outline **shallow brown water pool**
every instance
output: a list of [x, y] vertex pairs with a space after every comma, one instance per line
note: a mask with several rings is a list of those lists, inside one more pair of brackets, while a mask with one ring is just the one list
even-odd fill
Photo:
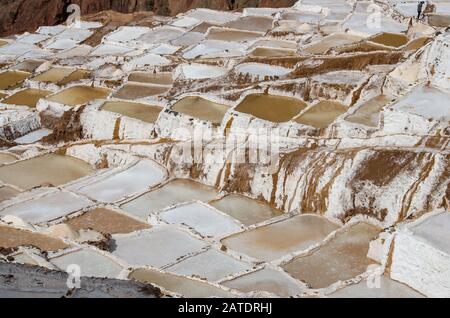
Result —
[[8, 71], [0, 73], [0, 90], [4, 90], [16, 88], [18, 86], [26, 79], [31, 75], [30, 73], [21, 71]]
[[117, 98], [129, 100], [133, 100], [142, 98], [150, 96], [160, 95], [168, 91], [171, 87], [164, 86], [160, 86], [132, 84], [128, 83], [118, 90], [114, 95], [115, 98]]
[[160, 73], [146, 72], [133, 72], [135, 73], [131, 73], [129, 77], [129, 81], [149, 84], [170, 85], [174, 82], [173, 81], [172, 74], [167, 72]]
[[26, 190], [43, 185], [49, 185], [58, 186], [88, 175], [94, 171], [89, 164], [81, 160], [72, 157], [53, 154], [48, 154], [42, 156], [0, 167], [0, 180], [7, 184], [11, 184], [21, 189]]
[[282, 267], [295, 278], [306, 282], [314, 288], [324, 288], [338, 281], [350, 279], [366, 271], [367, 267], [375, 262], [367, 258], [367, 254], [370, 241], [376, 238], [380, 230], [376, 227], [365, 223], [359, 223], [351, 227], [314, 252], [310, 255], [296, 258]]
[[343, 114], [347, 111], [347, 107], [337, 102], [331, 101], [322, 101], [313, 106], [300, 116], [294, 120], [301, 124], [312, 126], [316, 128], [325, 128], [332, 124], [337, 117]]
[[73, 106], [85, 104], [91, 101], [98, 99], [104, 99], [110, 94], [111, 90], [106, 88], [102, 88], [85, 86], [73, 86], [47, 98], [50, 101], [56, 102], [62, 104]]
[[249, 114], [261, 119], [277, 123], [286, 122], [290, 120], [300, 113], [306, 106], [306, 103], [300, 100], [288, 97], [263, 94], [253, 94], [248, 96], [236, 107], [236, 111]]
[[105, 103], [102, 107], [102, 109], [108, 111], [116, 113], [132, 118], [136, 119], [141, 120], [148, 123], [154, 123], [157, 119], [162, 109], [161, 107], [157, 106], [150, 105], [130, 102], [118, 101], [111, 101]]
[[215, 124], [220, 124], [226, 112], [228, 111], [229, 107], [225, 105], [213, 102], [197, 96], [190, 96], [182, 99], [172, 106], [172, 110], [178, 112], [185, 114], [192, 117], [197, 118], [201, 120], [209, 121]]
[[33, 89], [29, 88], [16, 93], [10, 96], [3, 101], [3, 103], [7, 104], [18, 105], [24, 106], [35, 107], [39, 99], [43, 98], [51, 94], [52, 92], [47, 90], [35, 89]]

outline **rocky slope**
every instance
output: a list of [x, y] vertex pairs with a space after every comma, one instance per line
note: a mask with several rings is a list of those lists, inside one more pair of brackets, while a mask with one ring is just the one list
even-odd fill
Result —
[[191, 9], [200, 7], [224, 10], [236, 10], [247, 7], [285, 7], [292, 6], [296, 0], [76, 0], [70, 1], [66, 0], [62, 1], [58, 0], [0, 0], [0, 6], [2, 9], [0, 12], [0, 36], [6, 36], [34, 30], [41, 25], [52, 25], [61, 23], [67, 19], [66, 7], [71, 3], [80, 4], [82, 15], [90, 14], [106, 10], [112, 10], [125, 13], [129, 13], [139, 11], [153, 11], [160, 15], [174, 15]]

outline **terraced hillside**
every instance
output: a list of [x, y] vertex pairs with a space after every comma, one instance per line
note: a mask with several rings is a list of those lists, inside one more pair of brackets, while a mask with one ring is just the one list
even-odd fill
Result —
[[[0, 39], [0, 262], [0, 278], [13, 270], [22, 274], [46, 268], [50, 279], [74, 267], [82, 277], [111, 279], [101, 282], [108, 286], [124, 279], [124, 293], [129, 293], [129, 280], [151, 289], [151, 296], [224, 297], [292, 296], [297, 297], [450, 297], [448, 232], [450, 228], [450, 106], [449, 55], [450, 35], [445, 27], [431, 26], [427, 17], [419, 21], [413, 18], [415, 2], [378, 1], [379, 19], [373, 22], [373, 3], [365, 1], [302, 0], [281, 8], [253, 7], [230, 11], [191, 9], [174, 17], [142, 12], [124, 14], [108, 11], [84, 16], [80, 24], [43, 26], [33, 32]], [[31, 289], [28, 282], [14, 286], [0, 279], [0, 294]], [[449, 4], [438, 0], [435, 13], [446, 17]], [[35, 267], [28, 269], [10, 263], [28, 264]], [[160, 287], [161, 294], [147, 285]]]

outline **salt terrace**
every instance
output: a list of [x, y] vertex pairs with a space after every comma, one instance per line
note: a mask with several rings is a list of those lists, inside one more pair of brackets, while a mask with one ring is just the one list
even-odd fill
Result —
[[[223, 12], [198, 8], [168, 19], [151, 15], [145, 24], [132, 14], [123, 24], [102, 19], [102, 14], [83, 17], [82, 27], [60, 25], [39, 28], [35, 33], [27, 33], [0, 41], [0, 262], [24, 263], [64, 272], [69, 264], [79, 264], [83, 277], [113, 278], [158, 286], [164, 295], [195, 297], [255, 297], [263, 295], [287, 297], [450, 297], [449, 199], [450, 189], [450, 35], [441, 24], [449, 18], [449, 2], [436, 1], [437, 10], [422, 21], [409, 18], [415, 14], [415, 1], [377, 1], [382, 13], [379, 26], [368, 24], [370, 1], [299, 0], [292, 8], [248, 8], [240, 12]], [[261, 158], [251, 161], [251, 152], [263, 149], [264, 143], [242, 151], [242, 145], [250, 145], [256, 130], [265, 135], [278, 134], [264, 144], [277, 145], [276, 157], [269, 165]], [[381, 288], [367, 287], [374, 272], [381, 275]], [[203, 140], [194, 134], [201, 130]], [[9, 290], [0, 288], [0, 296]]]

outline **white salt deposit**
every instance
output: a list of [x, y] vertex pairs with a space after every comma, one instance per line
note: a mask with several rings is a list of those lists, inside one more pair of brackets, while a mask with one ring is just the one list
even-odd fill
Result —
[[219, 212], [211, 207], [201, 203], [188, 203], [190, 204], [181, 205], [171, 209], [162, 212], [158, 215], [162, 220], [171, 224], [184, 224], [193, 229], [197, 232], [204, 236], [217, 237], [232, 233], [241, 230], [241, 225], [236, 221], [230, 217]]
[[130, 264], [143, 266], [148, 265], [154, 266], [160, 268], [174, 263], [182, 257], [193, 253], [197, 253], [207, 246], [205, 242], [198, 240], [186, 233], [173, 227], [164, 226], [162, 227], [155, 227], [149, 230], [142, 231], [134, 234], [122, 235], [112, 235], [115, 241], [116, 247], [112, 254], [123, 259]]
[[226, 74], [228, 70], [226, 68], [215, 66], [207, 65], [205, 64], [193, 63], [191, 64], [184, 64], [180, 66], [183, 74], [185, 78], [190, 79], [197, 79], [214, 78], [222, 76]]
[[46, 195], [29, 201], [25, 201], [1, 210], [0, 211], [0, 215], [11, 215], [19, 217], [27, 222], [36, 223], [51, 221], [88, 207], [93, 204], [91, 201], [85, 198], [66, 191], [58, 191], [58, 192]]
[[80, 189], [79, 192], [102, 202], [116, 202], [138, 192], [141, 192], [162, 182], [165, 178], [166, 174], [164, 169], [154, 161], [146, 160], [139, 162], [133, 166], [123, 171], [91, 184]]

